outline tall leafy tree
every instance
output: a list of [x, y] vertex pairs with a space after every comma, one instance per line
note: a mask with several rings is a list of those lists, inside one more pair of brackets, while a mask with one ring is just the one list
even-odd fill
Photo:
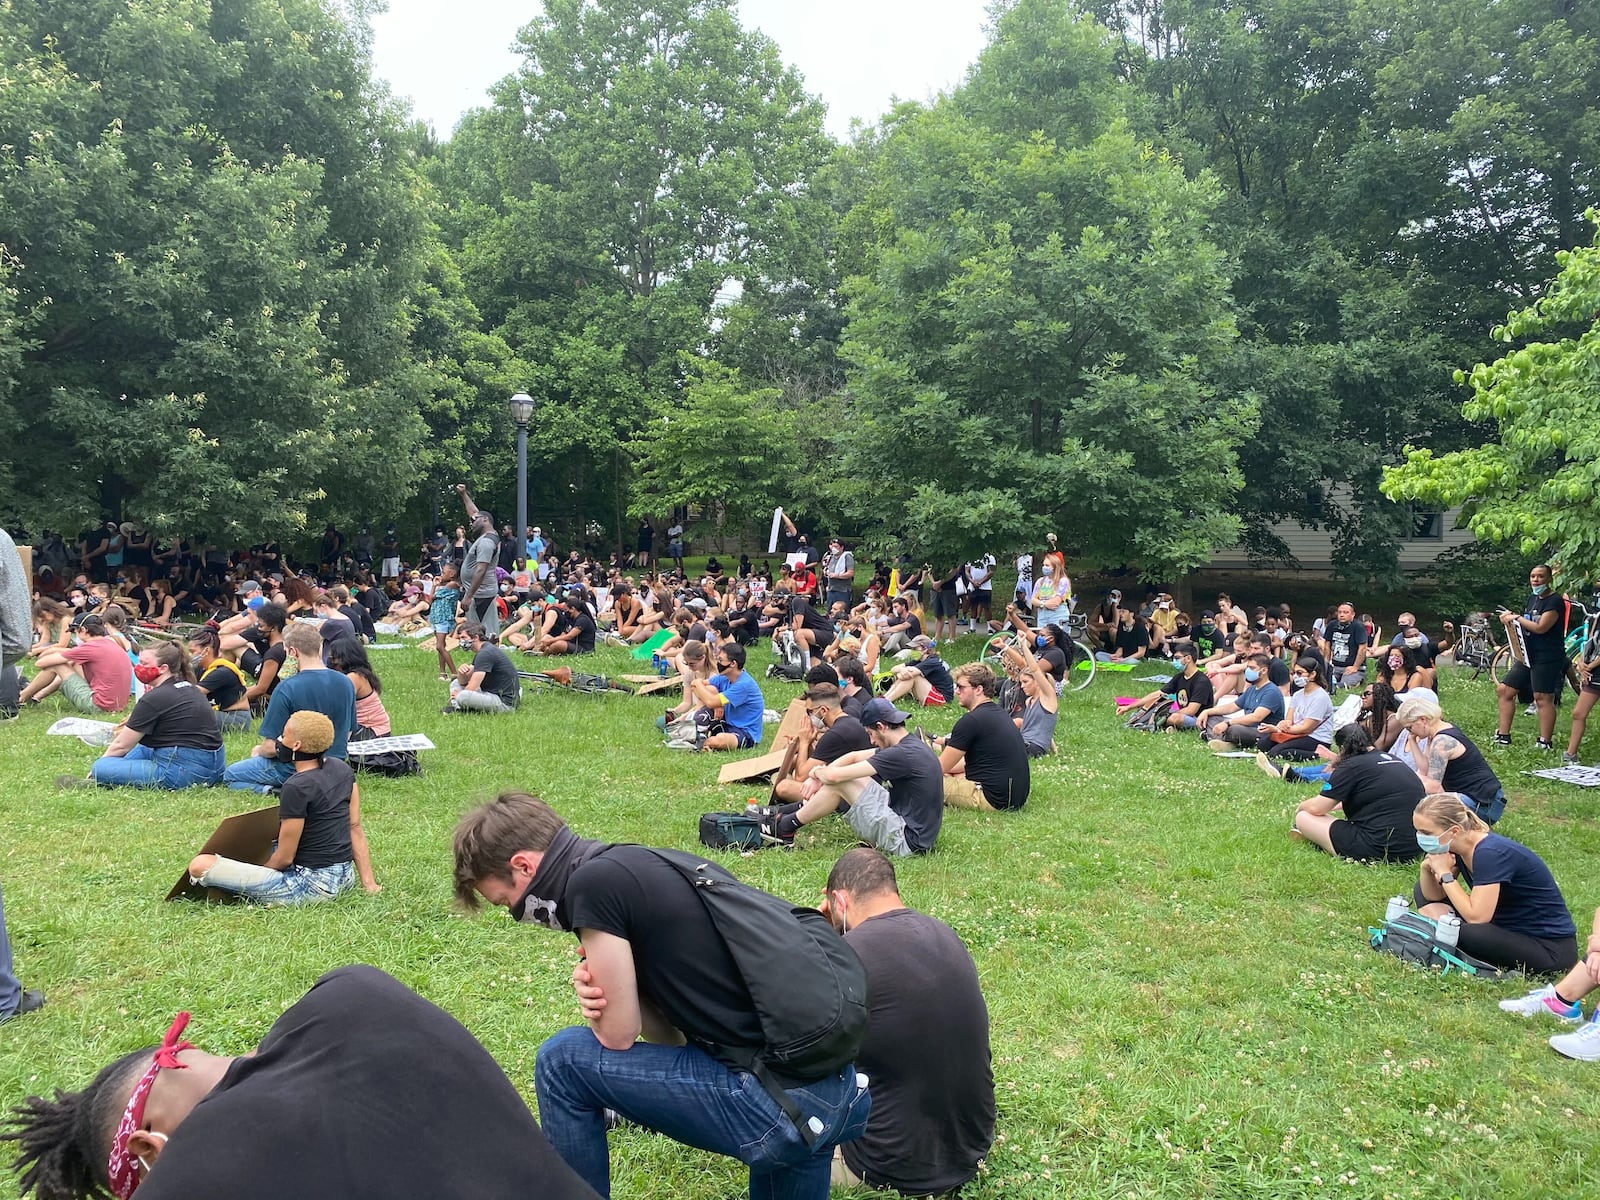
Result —
[[945, 559], [1040, 539], [1042, 527], [1058, 526], [1063, 546], [1102, 565], [1133, 564], [1153, 577], [1175, 574], [1202, 563], [1239, 534], [1230, 510], [1240, 482], [1236, 449], [1253, 431], [1257, 415], [1249, 393], [1217, 386], [1235, 337], [1227, 260], [1207, 232], [1218, 189], [1210, 177], [1188, 178], [1177, 163], [1131, 133], [1117, 103], [1111, 43], [1103, 29], [1049, 0], [1021, 0], [1000, 12], [994, 37], [964, 87], [928, 110], [903, 109], [886, 132], [867, 200], [849, 217], [847, 234], [868, 271], [851, 281], [850, 321], [842, 351], [853, 368], [847, 421], [836, 438], [845, 480], [871, 481], [866, 489], [837, 488], [860, 524], [895, 532], [911, 546]]
[[1461, 377], [1473, 390], [1464, 410], [1467, 420], [1492, 426], [1498, 435], [1486, 444], [1438, 455], [1427, 449], [1411, 449], [1404, 464], [1385, 472], [1384, 491], [1398, 499], [1415, 499], [1442, 506], [1463, 505], [1468, 526], [1478, 538], [1530, 556], [1549, 549], [1570, 586], [1579, 586], [1600, 576], [1600, 511], [1594, 506], [1595, 480], [1600, 474], [1600, 296], [1600, 243], [1557, 253], [1560, 273], [1539, 301], [1511, 314], [1497, 336], [1514, 347], [1494, 362], [1480, 365]]
[[395, 510], [412, 493], [423, 426], [416, 391], [426, 380], [411, 357], [412, 293], [422, 280], [430, 240], [427, 211], [411, 160], [415, 141], [370, 75], [365, 32], [329, 0], [179, 0], [151, 5], [95, 0], [70, 5], [8, 0], [0, 32], [0, 210], [0, 241], [14, 261], [17, 323], [26, 341], [11, 400], [16, 432], [2, 451], [16, 484], [7, 515], [37, 523], [110, 514], [138, 516], [157, 530], [203, 531], [224, 542], [291, 533], [314, 513], [349, 518]]
[[518, 35], [523, 66], [496, 87], [494, 105], [469, 116], [445, 151], [438, 179], [459, 212], [451, 223], [471, 296], [516, 353], [537, 367], [531, 390], [542, 403], [535, 450], [550, 468], [539, 484], [553, 500], [561, 491], [588, 499], [590, 512], [609, 511], [620, 525], [630, 443], [650, 413], [684, 386], [679, 356], [710, 345], [718, 297], [742, 282], [753, 295], [789, 292], [820, 269], [823, 204], [807, 188], [832, 147], [822, 128], [823, 110], [767, 38], [739, 26], [732, 0], [664, 0], [644, 7], [629, 0], [554, 0]]

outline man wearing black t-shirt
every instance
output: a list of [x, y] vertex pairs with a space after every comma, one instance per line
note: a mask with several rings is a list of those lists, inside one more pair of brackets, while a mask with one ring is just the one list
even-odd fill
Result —
[[[338, 1196], [348, 1200], [390, 1200], [394, 1197], [522, 1197], [528, 1200], [594, 1200], [594, 1194], [553, 1151], [513, 1085], [481, 1044], [457, 1021], [381, 971], [357, 964], [329, 972], [282, 1014], [249, 1056], [218, 1057], [178, 1040], [189, 1015], [180, 1013], [159, 1053], [141, 1050], [112, 1063], [81, 1093], [32, 1097], [13, 1113], [9, 1134], [38, 1162], [53, 1162], [92, 1185], [96, 1194], [137, 1192], [140, 1200], [189, 1200], [197, 1196], [225, 1196], [232, 1200], [280, 1200], [285, 1196]], [[125, 1115], [133, 1118], [130, 1132], [118, 1132]]]
[[969, 663], [957, 668], [954, 677], [955, 699], [966, 711], [943, 744], [939, 758], [943, 775], [943, 800], [948, 806], [989, 811], [1021, 809], [1028, 798], [1031, 780], [1029, 756], [1018, 726], [993, 701], [998, 682], [993, 670], [984, 663]]
[[1556, 714], [1555, 699], [1563, 678], [1567, 662], [1564, 650], [1562, 620], [1565, 601], [1551, 589], [1552, 572], [1548, 565], [1539, 565], [1530, 570], [1530, 592], [1521, 615], [1503, 609], [1499, 617], [1513, 643], [1520, 637], [1526, 648], [1527, 663], [1514, 662], [1497, 688], [1499, 722], [1493, 741], [1496, 746], [1511, 745], [1511, 728], [1518, 704], [1535, 703], [1538, 712], [1539, 734], [1535, 747], [1550, 751]]
[[822, 908], [859, 956], [867, 971], [870, 1014], [868, 1033], [856, 1063], [869, 1080], [872, 1108], [864, 1136], [842, 1146], [834, 1167], [834, 1184], [847, 1187], [865, 1184], [914, 1196], [951, 1194], [974, 1178], [993, 1141], [996, 1112], [987, 1011], [974, 962], [961, 940], [944, 922], [906, 907], [899, 894], [892, 862], [877, 850], [858, 847], [843, 854], [828, 877]]
[[894, 681], [884, 696], [891, 704], [908, 695], [920, 705], [929, 707], [942, 706], [954, 697], [954, 683], [947, 666], [937, 652], [936, 644], [931, 637], [925, 635], [912, 639], [911, 647], [916, 656], [911, 662], [897, 666], [893, 670]]
[[802, 803], [783, 805], [768, 817], [769, 833], [783, 843], [791, 843], [798, 829], [850, 805], [845, 817], [857, 835], [889, 854], [901, 856], [932, 851], [943, 819], [943, 778], [938, 757], [922, 739], [910, 736], [905, 726], [908, 715], [880, 697], [865, 704], [861, 719], [873, 748], [846, 753], [833, 762], [813, 767], [801, 788]]
[[584, 654], [595, 652], [597, 629], [580, 589], [573, 587], [562, 593], [560, 604], [561, 612], [559, 631], [539, 640], [538, 653], [549, 655]]
[[1119, 706], [1118, 714], [1123, 716], [1135, 708], [1147, 712], [1164, 702], [1169, 702], [1163, 725], [1173, 729], [1190, 729], [1198, 727], [1198, 714], [1212, 707], [1215, 702], [1214, 689], [1204, 672], [1198, 669], [1195, 648], [1192, 642], [1177, 642], [1172, 647], [1172, 653], [1180, 668], [1179, 672], [1160, 688], [1129, 704]]
[[921, 622], [917, 616], [910, 612], [908, 601], [903, 597], [897, 596], [891, 603], [891, 615], [882, 635], [882, 649], [886, 652], [897, 652], [907, 647], [914, 638], [921, 636], [922, 632]]
[[[535, 1085], [546, 1134], [562, 1158], [604, 1197], [611, 1193], [606, 1109], [683, 1143], [738, 1158], [750, 1168], [750, 1196], [826, 1200], [833, 1146], [864, 1131], [870, 1099], [852, 1064], [818, 1079], [785, 1079], [771, 1074], [772, 1093], [749, 1070], [751, 1057], [766, 1047], [752, 992], [693, 884], [664, 856], [646, 847], [606, 844], [576, 837], [546, 804], [524, 793], [506, 793], [462, 819], [454, 836], [454, 885], [458, 901], [470, 910], [482, 899], [507, 908], [515, 919], [577, 934], [580, 958], [571, 979], [586, 1024], [561, 1031], [541, 1044], [535, 1061]], [[701, 864], [697, 870], [705, 879], [740, 886], [718, 865]], [[798, 1111], [788, 1115], [775, 1092]], [[496, 1187], [482, 1195], [517, 1195]]]
[[809, 686], [804, 698], [812, 723], [800, 736], [793, 771], [775, 782], [773, 796], [782, 801], [794, 803], [803, 801], [803, 785], [813, 767], [832, 763], [848, 752], [870, 749], [872, 744], [865, 729], [857, 719], [843, 713], [840, 688], [834, 683], [818, 682]]
[[1346, 601], [1338, 606], [1335, 621], [1326, 625], [1321, 641], [1321, 649], [1327, 664], [1330, 690], [1341, 687], [1359, 687], [1365, 683], [1365, 665], [1369, 650], [1369, 634], [1365, 624], [1357, 620], [1354, 606]]
[[488, 640], [484, 627], [474, 619], [460, 624], [462, 643], [474, 653], [473, 661], [460, 669], [460, 677], [451, 683], [451, 700], [442, 711], [446, 713], [469, 711], [473, 712], [510, 713], [517, 708], [520, 697], [520, 682], [514, 664], [501, 648]]

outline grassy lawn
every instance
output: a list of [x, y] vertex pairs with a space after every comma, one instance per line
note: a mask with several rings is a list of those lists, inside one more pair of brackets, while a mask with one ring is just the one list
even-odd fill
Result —
[[[973, 1197], [1531, 1196], [1596, 1193], [1600, 1067], [1571, 1063], [1544, 1045], [1551, 1027], [1499, 1013], [1494, 1002], [1524, 987], [1426, 975], [1367, 948], [1366, 929], [1414, 873], [1338, 862], [1285, 836], [1298, 790], [1273, 782], [1244, 760], [1214, 760], [1193, 738], [1126, 734], [1111, 714], [1111, 697], [1149, 688], [1116, 674], [1063, 701], [1063, 754], [1036, 767], [1033, 797], [1020, 815], [949, 813], [936, 855], [899, 865], [906, 901], [951, 923], [974, 953], [990, 1004], [1000, 1135]], [[464, 1021], [529, 1097], [538, 1042], [578, 1018], [569, 986], [573, 939], [511, 924], [499, 911], [468, 920], [450, 910], [449, 830], [463, 809], [507, 786], [536, 790], [587, 836], [695, 848], [698, 814], [741, 805], [753, 790], [718, 787], [714, 759], [660, 749], [654, 699], [536, 692], [513, 718], [443, 716], [432, 650], [408, 648], [373, 654], [397, 731], [425, 730], [437, 744], [420, 779], [363, 781], [366, 824], [382, 891], [299, 912], [163, 903], [162, 896], [220, 817], [259, 805], [256, 797], [217, 789], [175, 793], [53, 791], [56, 773], [83, 771], [94, 753], [74, 739], [45, 737], [53, 706], [0, 729], [5, 779], [0, 808], [0, 874], [20, 976], [50, 994], [46, 1010], [0, 1029], [0, 1105], [53, 1086], [80, 1087], [113, 1055], [156, 1041], [177, 1008], [195, 1011], [189, 1037], [214, 1052], [243, 1053], [325, 969], [355, 961], [384, 968]], [[1513, 799], [1500, 828], [1547, 858], [1586, 931], [1599, 894], [1600, 794], [1530, 779], [1532, 720], [1518, 716], [1518, 748], [1495, 757]], [[631, 1131], [614, 1139], [616, 1195], [709, 1200], [743, 1192], [739, 1165]], [[803, 831], [796, 853], [766, 852], [731, 864], [742, 877], [801, 902], [814, 901], [833, 859], [853, 843], [842, 821]], [[1442, 691], [1448, 713], [1486, 742], [1493, 714], [1489, 683], [1447, 680]], [[769, 705], [780, 709], [799, 688], [762, 679]], [[625, 671], [625, 653], [610, 649], [587, 669]], [[976, 658], [979, 639], [965, 638], [950, 660]], [[955, 713], [929, 713], [929, 730], [948, 731]], [[750, 663], [759, 678], [770, 656], [757, 648]]]

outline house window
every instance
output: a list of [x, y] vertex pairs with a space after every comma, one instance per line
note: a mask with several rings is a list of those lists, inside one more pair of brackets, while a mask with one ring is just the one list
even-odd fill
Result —
[[1406, 531], [1402, 538], [1407, 541], [1442, 541], [1444, 537], [1444, 512], [1413, 505], [1408, 508]]

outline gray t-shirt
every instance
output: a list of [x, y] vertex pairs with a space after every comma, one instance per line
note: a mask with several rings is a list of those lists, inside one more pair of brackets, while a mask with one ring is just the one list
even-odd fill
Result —
[[495, 569], [497, 565], [499, 540], [495, 534], [487, 533], [474, 540], [466, 551], [460, 574], [463, 588], [470, 584], [478, 564], [485, 563], [487, 567], [483, 580], [473, 595], [472, 599], [481, 599], [498, 595], [498, 579]]
[[1289, 701], [1289, 707], [1292, 711], [1293, 723], [1297, 724], [1314, 718], [1320, 723], [1307, 736], [1326, 745], [1332, 742], [1334, 708], [1327, 690], [1319, 687], [1313, 692], [1309, 689], [1294, 694]]

